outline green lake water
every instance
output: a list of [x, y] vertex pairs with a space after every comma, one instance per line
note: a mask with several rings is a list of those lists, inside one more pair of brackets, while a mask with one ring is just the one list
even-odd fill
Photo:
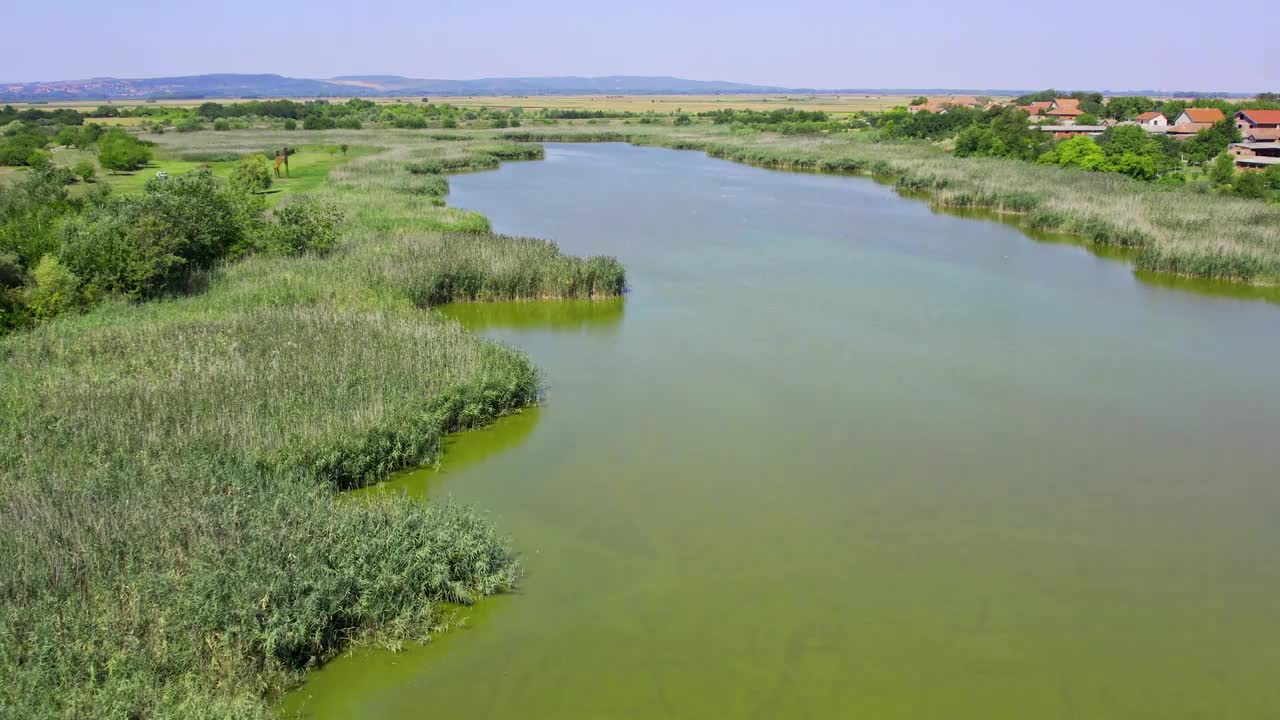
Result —
[[1036, 242], [1008, 225], [939, 214], [868, 179], [773, 172], [660, 148], [551, 144], [545, 160], [452, 178], [451, 204], [484, 212], [499, 232], [554, 238], [570, 254], [616, 254], [627, 266], [631, 291], [622, 302], [462, 306], [449, 311], [462, 322], [527, 352], [546, 374], [546, 402], [537, 409], [452, 439], [441, 470], [409, 473], [386, 483], [386, 490], [483, 507], [513, 539], [528, 572], [518, 592], [465, 610], [466, 626], [403, 653], [359, 651], [318, 670], [283, 706], [316, 718], [802, 718], [1152, 719], [1280, 717], [1280, 305], [1193, 292], [1136, 278], [1127, 263], [1101, 258], [1074, 244]]

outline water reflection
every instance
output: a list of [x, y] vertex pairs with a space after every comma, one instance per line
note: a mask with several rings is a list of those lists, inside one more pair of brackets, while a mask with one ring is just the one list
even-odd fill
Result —
[[442, 460], [438, 465], [422, 467], [398, 473], [384, 482], [348, 493], [351, 497], [372, 497], [388, 493], [403, 494], [415, 498], [427, 498], [435, 480], [444, 474], [459, 471], [495, 455], [523, 444], [530, 438], [543, 410], [536, 406], [499, 419], [485, 428], [452, 434], [445, 439]]
[[546, 329], [556, 331], [596, 333], [613, 333], [621, 323], [625, 299], [619, 297], [599, 300], [569, 300], [492, 303], [461, 303], [442, 306], [438, 309], [472, 331], [479, 332], [496, 329]]

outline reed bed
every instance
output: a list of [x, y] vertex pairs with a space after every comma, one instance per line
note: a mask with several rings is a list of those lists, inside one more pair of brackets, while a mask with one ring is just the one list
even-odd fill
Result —
[[[482, 339], [426, 307], [455, 300], [617, 296], [625, 284], [621, 267], [613, 258], [568, 258], [551, 242], [491, 235], [482, 215], [443, 206], [444, 176], [408, 172], [410, 161], [442, 160], [464, 171], [542, 152], [495, 140], [447, 143], [404, 132], [374, 137], [383, 150], [337, 167], [317, 194], [340, 205], [348, 217], [338, 249], [326, 257], [253, 257], [216, 271], [203, 294], [145, 304], [111, 303], [0, 341], [0, 556], [0, 715], [15, 717], [267, 717], [269, 701], [315, 666], [355, 642], [399, 643], [423, 638], [449, 621], [441, 603], [464, 602], [511, 587], [519, 568], [507, 541], [476, 511], [447, 504], [423, 505], [395, 497], [339, 503], [337, 491], [377, 481], [396, 469], [436, 460], [444, 434], [484, 424], [536, 402], [542, 383], [524, 354]], [[196, 154], [241, 153], [289, 143], [297, 134], [230, 132], [161, 136], [178, 151]], [[365, 133], [330, 133], [334, 143], [371, 145]]]

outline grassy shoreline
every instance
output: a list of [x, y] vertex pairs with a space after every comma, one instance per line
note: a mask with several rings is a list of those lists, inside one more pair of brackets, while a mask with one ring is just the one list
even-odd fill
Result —
[[[265, 701], [352, 643], [421, 639], [441, 622], [438, 605], [505, 590], [516, 578], [517, 564], [506, 540], [475, 511], [381, 497], [369, 503], [337, 503], [337, 491], [375, 482], [394, 470], [438, 458], [444, 434], [485, 424], [536, 402], [542, 385], [524, 354], [483, 340], [428, 309], [447, 302], [616, 297], [626, 280], [616, 259], [567, 257], [547, 241], [494, 235], [483, 215], [445, 205], [449, 173], [492, 169], [504, 161], [542, 158], [543, 141], [615, 141], [690, 150], [761, 167], [888, 176], [903, 193], [926, 193], [938, 207], [987, 209], [1016, 216], [1029, 228], [1072, 233], [1100, 245], [1139, 248], [1138, 269], [1264, 285], [1280, 284], [1280, 209], [1240, 200], [1157, 189], [1127, 179], [990, 159], [955, 159], [933, 146], [695, 127], [636, 127], [615, 123], [530, 131], [327, 131], [306, 135], [310, 144], [382, 148], [330, 168], [325, 181], [306, 190], [344, 208], [348, 218], [340, 248], [327, 258], [253, 257], [220, 270], [202, 294], [145, 305], [111, 304], [0, 341], [0, 528], [0, 707], [23, 717], [108, 716], [267, 717]], [[153, 137], [177, 157], [252, 152], [297, 141], [297, 133], [234, 131]]]
[[855, 134], [829, 137], [782, 135], [764, 132], [734, 132], [723, 127], [639, 128], [615, 123], [611, 126], [580, 126], [550, 130], [490, 131], [503, 139], [536, 142], [610, 141], [700, 151], [717, 158], [773, 169], [870, 175], [889, 179], [897, 190], [917, 196], [923, 192], [934, 207], [983, 209], [1020, 218], [1027, 229], [1073, 235], [1095, 245], [1136, 248], [1135, 270], [1180, 277], [1200, 278], [1263, 286], [1280, 286], [1280, 205], [1217, 195], [1200, 194], [1183, 187], [1163, 188], [1112, 174], [1042, 166], [995, 158], [956, 158], [936, 146], [921, 142], [871, 142]]
[[[542, 149], [490, 141], [451, 143], [405, 137], [332, 169], [323, 185], [310, 192], [342, 207], [348, 218], [339, 247], [327, 257], [251, 257], [220, 269], [200, 294], [143, 304], [110, 303], [0, 340], [0, 578], [0, 709], [20, 717], [269, 717], [267, 701], [351, 643], [424, 639], [441, 621], [439, 606], [505, 590], [514, 582], [519, 565], [508, 543], [484, 517], [469, 509], [383, 496], [369, 503], [338, 503], [338, 491], [378, 481], [395, 470], [436, 460], [445, 434], [481, 425], [537, 402], [543, 385], [525, 354], [483, 339], [428, 308], [446, 301], [613, 297], [623, 290], [623, 268], [612, 258], [572, 258], [547, 241], [492, 235], [484, 216], [443, 206], [448, 182], [438, 172], [410, 173], [410, 163], [436, 163], [441, 171], [480, 169]], [[218, 133], [248, 151], [285, 143], [284, 133]]]

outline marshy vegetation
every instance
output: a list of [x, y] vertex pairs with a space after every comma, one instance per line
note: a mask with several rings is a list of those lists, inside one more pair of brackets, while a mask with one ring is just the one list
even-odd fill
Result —
[[[540, 386], [537, 372], [522, 353], [483, 341], [428, 309], [451, 301], [611, 297], [622, 293], [625, 274], [613, 258], [571, 258], [546, 241], [494, 235], [483, 215], [445, 206], [448, 173], [494, 168], [502, 161], [542, 157], [536, 141], [620, 141], [702, 151], [726, 159], [774, 168], [879, 175], [944, 207], [980, 207], [1021, 216], [1030, 227], [1076, 233], [1095, 243], [1140, 247], [1139, 266], [1164, 272], [1280, 284], [1280, 207], [1147, 184], [1124, 177], [986, 158], [959, 159], [928, 143], [876, 142], [857, 134], [780, 134], [743, 123], [628, 123], [624, 122], [508, 131], [496, 123], [466, 131], [319, 130], [308, 137], [333, 146], [383, 148], [334, 168], [314, 201], [339, 207], [347, 220], [331, 252], [257, 252], [227, 266], [209, 262], [201, 284], [163, 283], [156, 296], [182, 288], [196, 293], [144, 303], [116, 300], [0, 340], [0, 403], [0, 638], [0, 705], [23, 717], [101, 715], [212, 717], [265, 715], [263, 701], [353, 641], [418, 639], [445, 621], [439, 607], [511, 587], [518, 566], [504, 538], [472, 510], [380, 498], [367, 503], [336, 503], [336, 491], [377, 481], [398, 468], [435, 459], [445, 433], [479, 425], [535, 402]], [[190, 159], [234, 159], [289, 142], [290, 130], [153, 134], [147, 140]]]
[[[616, 297], [625, 284], [622, 268], [613, 258], [570, 258], [546, 241], [490, 235], [483, 215], [441, 206], [448, 181], [434, 173], [410, 173], [411, 162], [455, 171], [491, 167], [499, 157], [535, 156], [539, 149], [491, 141], [444, 143], [404, 132], [375, 138], [386, 149], [339, 166], [308, 202], [336, 206], [347, 219], [331, 252], [255, 253], [229, 264], [211, 264], [196, 292], [143, 302], [116, 299], [0, 339], [0, 578], [0, 708], [16, 717], [264, 717], [267, 699], [352, 642], [418, 640], [449, 620], [440, 607], [511, 587], [519, 566], [504, 537], [471, 509], [382, 498], [366, 503], [337, 502], [338, 490], [376, 482], [393, 470], [437, 459], [444, 434], [486, 423], [536, 402], [541, 388], [538, 372], [522, 353], [484, 340], [425, 307], [454, 300]], [[183, 151], [238, 156], [285, 142], [280, 133], [197, 133], [178, 135]]]

